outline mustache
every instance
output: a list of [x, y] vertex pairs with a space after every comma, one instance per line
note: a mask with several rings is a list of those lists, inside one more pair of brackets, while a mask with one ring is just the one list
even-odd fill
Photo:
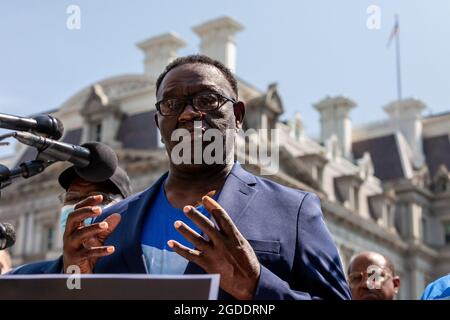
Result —
[[195, 124], [184, 124], [186, 125], [179, 126], [178, 125], [177, 130], [180, 129], [184, 129], [190, 132], [194, 132], [195, 131], [201, 129], [202, 132], [206, 132], [205, 131], [210, 128], [208, 128], [203, 125], [203, 123], [201, 127], [197, 127], [193, 125]]
[[223, 125], [226, 123], [222, 121], [216, 121], [218, 122], [217, 124], [214, 120], [213, 122], [209, 117], [204, 117], [200, 120], [196, 120], [183, 122], [178, 122], [176, 129], [185, 129], [189, 131], [193, 131], [195, 127], [195, 122], [201, 122], [201, 128], [205, 130], [212, 129], [217, 129], [221, 131], [227, 127]]
[[202, 123], [201, 127], [203, 132], [209, 129], [215, 129], [221, 131], [225, 136], [227, 129], [236, 129], [235, 121], [232, 117], [228, 117], [224, 115], [220, 114], [212, 113], [208, 113], [199, 118], [195, 118], [190, 120], [184, 121], [178, 121], [175, 129], [185, 129], [191, 132], [193, 132], [195, 126], [193, 122], [201, 122]]

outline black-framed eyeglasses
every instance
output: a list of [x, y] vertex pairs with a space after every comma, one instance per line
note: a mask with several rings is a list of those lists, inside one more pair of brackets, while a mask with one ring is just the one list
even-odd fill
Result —
[[180, 114], [184, 109], [188, 102], [195, 110], [202, 112], [210, 112], [218, 109], [228, 102], [237, 103], [234, 99], [227, 97], [217, 93], [201, 93], [190, 97], [178, 98], [166, 99], [159, 101], [155, 104], [157, 111], [163, 116], [175, 116]]
[[69, 191], [67, 192], [63, 192], [58, 195], [58, 200], [62, 203], [60, 204], [68, 205], [75, 204], [91, 196], [102, 195], [103, 199], [101, 204], [107, 204], [113, 201], [120, 199], [120, 195], [109, 194], [107, 193], [94, 191], [87, 194], [83, 194], [79, 192], [73, 191]]
[[367, 280], [371, 277], [373, 277], [372, 281], [376, 281], [380, 283], [384, 283], [388, 279], [393, 277], [390, 273], [388, 269], [379, 267], [379, 268], [378, 272], [374, 270], [373, 269], [370, 273], [366, 271], [360, 272], [353, 272], [348, 275], [348, 282], [350, 287], [354, 287], [358, 286], [363, 280], [369, 281]]

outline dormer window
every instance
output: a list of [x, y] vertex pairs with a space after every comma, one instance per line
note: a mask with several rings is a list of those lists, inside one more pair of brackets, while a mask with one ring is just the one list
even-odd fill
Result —
[[102, 125], [101, 121], [97, 121], [99, 122], [91, 123], [90, 125], [92, 130], [90, 130], [90, 131], [92, 135], [90, 138], [91, 141], [95, 141], [100, 142], [102, 141]]
[[396, 232], [395, 227], [395, 193], [393, 189], [389, 189], [382, 193], [373, 195], [368, 197], [369, 205], [369, 213], [372, 219], [382, 226], [388, 228], [392, 232]]
[[114, 148], [120, 147], [120, 143], [117, 139], [118, 132], [122, 119], [122, 113], [120, 109], [120, 106], [114, 103], [110, 102], [101, 85], [94, 85], [91, 90], [91, 94], [89, 96], [80, 112], [84, 119], [85, 127], [84, 133], [85, 131], [84, 141], [95, 141], [104, 143]]
[[360, 190], [359, 186], [354, 186], [351, 188], [350, 199], [350, 206], [356, 213], [359, 209], [359, 190]]
[[248, 101], [246, 107], [246, 116], [244, 120], [244, 130], [251, 129], [275, 129], [279, 117], [284, 111], [283, 105], [280, 97], [278, 93], [277, 84], [270, 84], [266, 93]]
[[450, 174], [448, 170], [446, 165], [440, 165], [435, 173], [432, 181], [431, 188], [435, 193], [444, 193], [450, 191]]
[[359, 212], [360, 206], [359, 200], [360, 192], [360, 188], [362, 181], [358, 174], [348, 175], [342, 176], [335, 178], [336, 194], [337, 197], [345, 207], [357, 213]]
[[298, 157], [298, 158], [307, 169], [309, 174], [310, 174], [314, 181], [316, 181], [319, 188], [323, 188], [323, 178], [324, 168], [328, 161], [328, 160], [324, 154], [314, 153], [310, 154], [305, 154]]

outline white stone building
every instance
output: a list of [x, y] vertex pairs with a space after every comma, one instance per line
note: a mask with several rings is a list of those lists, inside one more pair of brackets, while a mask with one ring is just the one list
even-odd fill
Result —
[[[341, 96], [324, 98], [314, 105], [321, 118], [321, 141], [315, 141], [304, 134], [300, 113], [287, 123], [278, 120], [283, 111], [283, 105], [275, 84], [269, 85], [267, 91], [261, 91], [239, 78], [240, 99], [247, 103], [247, 114], [243, 129], [278, 128], [280, 133], [279, 172], [269, 178], [286, 185], [315, 192], [320, 196], [326, 221], [339, 249], [345, 269], [353, 253], [365, 250], [375, 250], [388, 256], [393, 260], [402, 281], [399, 299], [417, 299], [428, 282], [450, 271], [450, 131], [450, 113], [423, 117], [424, 103], [416, 99], [408, 99], [391, 103], [384, 107], [389, 117], [383, 122], [353, 129], [349, 112], [357, 105], [351, 99]], [[120, 75], [89, 84], [50, 113], [63, 121], [65, 128], [64, 142], [79, 144], [92, 140], [107, 143], [116, 150], [122, 167], [129, 173], [135, 193], [148, 186], [168, 168], [166, 155], [153, 120], [155, 109], [155, 80], [166, 64], [175, 58], [185, 42], [174, 33], [168, 33], [145, 40], [137, 45], [144, 55], [143, 73]], [[18, 239], [12, 251], [14, 265], [30, 261], [55, 257], [61, 253], [61, 235], [58, 229], [58, 214], [60, 206], [56, 197], [61, 191], [56, 178], [66, 164], [59, 163], [50, 167], [43, 173], [28, 180], [18, 181], [3, 191], [0, 203], [0, 221], [13, 223], [17, 230]], [[244, 29], [239, 23], [227, 16], [192, 28], [201, 40], [201, 52], [221, 61], [235, 71], [237, 56], [234, 34]], [[36, 154], [33, 149], [17, 145], [14, 155], [0, 162], [11, 166], [34, 158]], [[246, 165], [248, 170], [259, 173], [258, 165]]]

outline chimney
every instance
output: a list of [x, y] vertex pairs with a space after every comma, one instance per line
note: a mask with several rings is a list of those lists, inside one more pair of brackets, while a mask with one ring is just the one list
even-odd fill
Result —
[[295, 112], [294, 116], [289, 122], [290, 134], [294, 139], [298, 141], [302, 139], [304, 134], [304, 129], [303, 122], [301, 116], [299, 112]]
[[187, 44], [175, 33], [166, 33], [164, 34], [150, 38], [136, 45], [144, 52], [145, 58], [144, 57], [145, 74], [149, 75], [152, 78], [156, 79], [166, 66], [177, 57], [177, 51]]
[[424, 163], [424, 158], [422, 140], [422, 111], [426, 109], [426, 105], [421, 101], [414, 98], [410, 98], [402, 100], [391, 102], [383, 108], [390, 117], [393, 128], [397, 131], [401, 132], [408, 143], [412, 153], [412, 161], [415, 168], [420, 168]]
[[324, 143], [334, 135], [337, 137], [338, 150], [341, 155], [350, 160], [352, 156], [351, 150], [352, 136], [352, 124], [349, 116], [350, 110], [356, 106], [355, 102], [345, 97], [339, 96], [334, 97], [327, 97], [313, 106], [320, 113], [321, 129], [321, 142]]
[[197, 26], [192, 29], [201, 39], [201, 53], [221, 62], [233, 72], [236, 70], [236, 51], [235, 34], [243, 29], [243, 26], [231, 18], [226, 16], [209, 21]]

